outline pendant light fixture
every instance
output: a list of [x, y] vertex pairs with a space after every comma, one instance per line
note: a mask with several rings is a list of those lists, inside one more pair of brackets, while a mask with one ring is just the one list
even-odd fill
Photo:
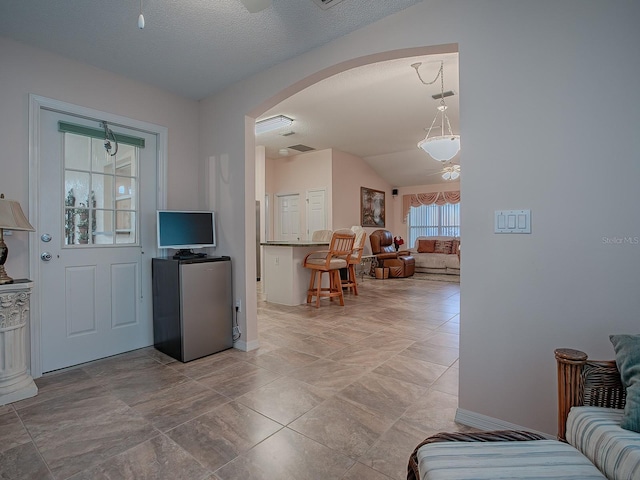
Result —
[[[419, 72], [420, 63], [415, 63], [411, 65], [415, 70], [418, 77], [424, 85], [433, 85], [440, 77], [441, 85], [440, 104], [437, 108], [437, 112], [428, 130], [425, 138], [418, 143], [418, 147], [422, 149], [434, 159], [443, 162], [449, 161], [457, 154], [460, 149], [460, 135], [453, 135], [449, 119], [446, 113], [447, 107], [445, 100], [444, 83], [444, 73], [443, 62], [441, 61], [440, 69], [433, 81], [429, 82], [424, 81]], [[430, 135], [436, 122], [440, 118], [441, 126], [440, 135], [431, 137]], [[447, 135], [445, 135], [445, 122], [447, 129]]]

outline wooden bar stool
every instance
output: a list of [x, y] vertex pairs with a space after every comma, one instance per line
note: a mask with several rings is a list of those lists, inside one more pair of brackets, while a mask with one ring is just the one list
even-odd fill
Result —
[[[340, 301], [340, 305], [344, 307], [344, 300], [341, 280], [340, 275], [340, 269], [348, 267], [349, 261], [353, 251], [355, 237], [355, 233], [348, 229], [343, 229], [333, 232], [329, 250], [312, 252], [307, 255], [303, 262], [303, 266], [312, 270], [309, 288], [307, 292], [307, 303], [311, 303], [314, 296], [316, 297], [316, 308], [320, 307], [320, 297], [327, 297], [332, 301], [334, 297], [338, 297]], [[322, 273], [329, 273], [329, 287], [322, 288]]]
[[356, 232], [353, 252], [349, 260], [347, 279], [342, 281], [342, 287], [348, 291], [352, 288], [354, 295], [358, 295], [355, 267], [356, 265], [360, 264], [366, 240], [366, 231], [361, 228], [355, 231], [353, 226], [352, 230]]

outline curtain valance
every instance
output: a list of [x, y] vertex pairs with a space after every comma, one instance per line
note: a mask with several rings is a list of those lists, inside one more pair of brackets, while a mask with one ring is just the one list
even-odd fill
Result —
[[421, 205], [429, 205], [433, 204], [442, 205], [447, 203], [456, 204], [460, 202], [460, 191], [446, 191], [442, 192], [422, 193], [417, 194], [403, 195], [403, 223], [406, 223], [408, 215], [410, 211], [410, 207], [418, 207]]

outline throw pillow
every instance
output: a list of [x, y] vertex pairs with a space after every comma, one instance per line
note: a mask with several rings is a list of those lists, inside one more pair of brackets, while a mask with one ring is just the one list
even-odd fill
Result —
[[435, 251], [435, 246], [436, 240], [432, 240], [420, 239], [418, 241], [418, 245], [417, 249], [418, 253], [434, 253]]
[[616, 355], [616, 363], [621, 375], [622, 384], [626, 389], [626, 400], [623, 419], [621, 425], [622, 428], [640, 433], [640, 335], [610, 335], [610, 340], [613, 344]]
[[450, 240], [436, 240], [435, 243], [435, 253], [451, 254], [452, 248], [452, 241]]
[[452, 244], [451, 253], [457, 255], [458, 253], [458, 249], [460, 244], [460, 240], [458, 239], [454, 239], [452, 242]]

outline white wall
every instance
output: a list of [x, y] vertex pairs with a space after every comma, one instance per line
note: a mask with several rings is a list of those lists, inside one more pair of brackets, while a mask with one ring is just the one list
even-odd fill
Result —
[[[247, 301], [246, 317], [240, 320], [248, 332], [248, 340], [257, 339], [254, 282], [249, 281], [251, 250], [240, 240], [254, 237], [249, 221], [241, 222], [253, 209], [254, 144], [251, 119], [290, 94], [336, 70], [368, 61], [360, 58], [398, 49], [458, 43], [460, 55], [460, 97], [463, 176], [461, 182], [465, 245], [462, 276], [460, 380], [459, 408], [552, 434], [556, 424], [554, 347], [582, 348], [599, 358], [613, 358], [608, 333], [638, 332], [640, 245], [605, 243], [602, 238], [640, 236], [640, 189], [636, 188], [640, 173], [640, 91], [636, 86], [640, 65], [637, 47], [640, 43], [640, 3], [623, 0], [539, 0], [535, 2], [514, 2], [510, 0], [433, 0], [421, 3], [242, 82], [202, 103], [201, 155], [218, 157], [229, 173], [214, 186], [220, 193], [222, 233], [238, 241], [230, 247], [235, 258], [236, 288]], [[532, 211], [531, 235], [493, 235], [493, 210], [529, 207]]]
[[[167, 205], [171, 208], [199, 208], [199, 194], [193, 185], [198, 173], [198, 103], [159, 90], [142, 83], [133, 81], [123, 77], [0, 37], [0, 142], [2, 153], [0, 157], [0, 190], [6, 197], [18, 200], [27, 214], [29, 207], [29, 182], [28, 119], [29, 93], [134, 119], [168, 127], [168, 192]], [[28, 234], [16, 232], [6, 239], [10, 252], [6, 267], [13, 278], [25, 278], [29, 276]]]

